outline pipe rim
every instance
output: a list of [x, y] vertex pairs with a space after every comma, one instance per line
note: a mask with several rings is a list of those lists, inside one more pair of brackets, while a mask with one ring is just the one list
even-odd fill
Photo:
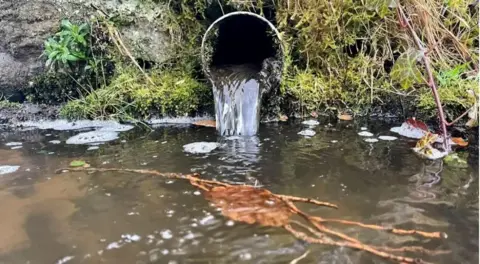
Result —
[[[207, 29], [202, 38], [201, 50], [201, 54], [202, 68], [206, 76], [210, 77], [210, 68], [207, 64], [207, 59], [205, 55], [205, 48], [208, 36], [213, 28], [219, 23], [223, 20], [229, 17], [240, 15], [246, 15], [255, 17], [259, 19], [268, 24], [270, 28], [275, 34], [278, 39], [280, 51], [282, 55], [283, 55], [285, 51], [284, 48], [283, 43], [280, 32], [278, 30], [271, 22], [264, 17], [252, 12], [244, 11], [235, 11], [224, 15], [215, 20]], [[282, 57], [282, 65], [283, 63], [283, 56]]]

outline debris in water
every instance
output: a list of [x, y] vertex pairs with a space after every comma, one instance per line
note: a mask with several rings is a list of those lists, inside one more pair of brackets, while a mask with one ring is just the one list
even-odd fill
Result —
[[420, 157], [432, 160], [439, 159], [444, 157], [449, 153], [446, 151], [441, 151], [435, 148], [430, 144], [432, 144], [437, 141], [438, 136], [437, 134], [433, 134], [429, 132], [427, 132], [424, 137], [421, 138], [416, 144], [415, 148], [413, 148], [413, 151], [419, 155]]
[[400, 127], [394, 127], [390, 129], [390, 131], [409, 138], [419, 139], [423, 137], [427, 132], [429, 132], [428, 126], [424, 123], [420, 121], [410, 118], [405, 121]]
[[311, 137], [315, 135], [316, 133], [316, 132], [310, 129], [306, 129], [301, 131], [297, 134], [302, 135], [307, 137]]
[[22, 144], [22, 142], [9, 142], [5, 144], [5, 146], [9, 146], [12, 147], [17, 146], [21, 146]]
[[216, 128], [216, 121], [214, 120], [202, 120], [194, 122], [191, 124], [198, 126], [211, 127]]
[[220, 146], [220, 144], [215, 142], [194, 142], [196, 143], [191, 143], [183, 146], [184, 151], [188, 153], [195, 154], [202, 154], [209, 153], [214, 150]]
[[331, 140], [331, 143], [337, 143], [339, 141], [337, 140]]
[[396, 140], [399, 138], [392, 136], [380, 136], [378, 137], [380, 140], [391, 141]]
[[71, 162], [70, 162], [69, 166], [74, 167], [82, 167], [88, 164], [85, 161], [81, 160], [75, 160]]
[[20, 166], [3, 165], [1, 165], [0, 168], [0, 175], [2, 175], [16, 172], [20, 167]]
[[305, 125], [310, 126], [314, 126], [319, 125], [319, 122], [316, 120], [305, 120], [307, 121], [303, 121], [302, 124]]
[[[414, 252], [426, 255], [436, 255], [450, 253], [450, 250], [430, 250], [417, 246], [394, 248], [383, 246], [375, 246], [364, 243], [355, 238], [341, 232], [329, 228], [327, 224], [332, 223], [360, 227], [373, 230], [389, 232], [396, 235], [420, 236], [425, 238], [434, 239], [446, 238], [446, 234], [439, 232], [429, 232], [418, 230], [407, 230], [340, 219], [327, 219], [308, 214], [299, 209], [293, 202], [300, 202], [329, 207], [338, 208], [336, 205], [307, 198], [276, 194], [264, 189], [249, 185], [231, 185], [227, 183], [214, 180], [201, 179], [199, 174], [189, 174], [165, 173], [153, 170], [118, 169], [114, 168], [71, 168], [72, 171], [94, 171], [101, 172], [114, 171], [145, 174], [169, 178], [188, 180], [191, 185], [203, 191], [205, 198], [219, 208], [223, 215], [233, 221], [237, 221], [264, 226], [280, 227], [289, 232], [295, 237], [309, 243], [350, 248], [365, 251], [380, 257], [402, 263], [426, 263], [419, 259], [393, 254]], [[162, 238], [169, 239], [174, 237], [169, 229], [160, 232]], [[205, 223], [214, 218], [209, 212], [206, 217], [198, 222]], [[290, 218], [295, 215], [305, 219], [304, 223]], [[265, 201], [274, 201], [269, 204]]]
[[451, 140], [452, 142], [461, 147], [465, 147], [468, 146], [468, 142], [463, 139], [464, 138], [458, 137], [452, 137]]
[[52, 140], [50, 141], [49, 142], [49, 143], [54, 144], [59, 144], [62, 142], [59, 140]]
[[98, 143], [110, 141], [117, 139], [118, 139], [118, 132], [108, 131], [89, 131], [91, 132], [87, 132], [81, 133], [69, 138], [66, 142], [66, 144], [85, 144]]
[[366, 131], [361, 131], [363, 132], [359, 132], [358, 135], [366, 137], [372, 137], [374, 134], [370, 132]]

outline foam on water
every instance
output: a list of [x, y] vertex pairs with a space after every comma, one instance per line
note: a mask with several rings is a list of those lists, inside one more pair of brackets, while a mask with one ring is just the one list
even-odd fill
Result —
[[91, 132], [87, 132], [81, 133], [67, 139], [66, 144], [85, 144], [100, 143], [114, 140], [118, 138], [118, 132], [110, 131], [89, 131]]
[[134, 128], [130, 125], [124, 125], [112, 120], [108, 121], [96, 120], [80, 120], [76, 121], [60, 120], [56, 120], [54, 121], [42, 121], [34, 122], [30, 121], [17, 124], [17, 126], [34, 128], [41, 129], [51, 129], [59, 131], [73, 130], [86, 129], [88, 128], [97, 129], [104, 131], [114, 131], [118, 132], [127, 131]]

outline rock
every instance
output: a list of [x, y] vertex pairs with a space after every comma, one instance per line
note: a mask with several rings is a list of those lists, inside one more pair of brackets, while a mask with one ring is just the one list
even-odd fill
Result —
[[100, 143], [114, 140], [118, 138], [118, 134], [117, 132], [109, 131], [89, 131], [91, 132], [87, 132], [81, 133], [67, 139], [66, 144], [85, 144]]
[[188, 153], [195, 154], [202, 154], [209, 153], [214, 150], [220, 146], [220, 144], [215, 142], [194, 142], [196, 143], [191, 143], [183, 146], [184, 151]]
[[55, 4], [51, 1], [35, 0], [37, 1], [25, 0], [17, 0], [15, 1], [0, 1], [0, 43], [0, 92], [12, 101], [24, 101], [18, 94], [20, 88], [27, 86], [34, 76], [42, 72], [44, 66], [43, 59], [39, 58], [43, 50], [43, 42], [57, 30], [61, 16]]
[[170, 40], [164, 25], [163, 15], [167, 7], [153, 1], [125, 0], [121, 1], [115, 0], [17, 0], [13, 1], [0, 1], [0, 92], [12, 101], [23, 101], [22, 88], [26, 87], [35, 77], [44, 71], [45, 58], [39, 58], [43, 51], [43, 42], [58, 30], [61, 18], [68, 18], [74, 21], [86, 21], [97, 12], [90, 6], [93, 4], [99, 7], [108, 14], [122, 19], [119, 31], [125, 44], [135, 58], [156, 63], [162, 63], [172, 56]]

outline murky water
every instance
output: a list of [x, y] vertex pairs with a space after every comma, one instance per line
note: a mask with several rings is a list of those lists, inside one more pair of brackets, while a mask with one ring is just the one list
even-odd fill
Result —
[[[281, 229], [252, 226], [230, 221], [208, 204], [197, 190], [185, 182], [134, 174], [70, 172], [56, 175], [55, 169], [67, 166], [74, 159], [83, 159], [95, 167], [112, 167], [154, 169], [162, 171], [187, 173], [193, 171], [201, 173], [203, 177], [232, 182], [258, 183], [273, 192], [314, 198], [339, 204], [339, 210], [301, 205], [310, 214], [397, 227], [446, 232], [449, 238], [440, 241], [408, 236], [400, 236], [354, 227], [331, 226], [370, 244], [396, 246], [421, 245], [429, 249], [451, 249], [452, 253], [435, 257], [415, 255], [433, 263], [478, 263], [478, 170], [454, 168], [434, 162], [423, 162], [409, 149], [414, 142], [404, 138], [394, 141], [367, 142], [357, 134], [361, 128], [345, 123], [329, 126], [322, 124], [315, 128], [317, 134], [310, 139], [299, 135], [301, 124], [261, 124], [258, 136], [246, 138], [226, 138], [216, 135], [215, 129], [186, 126], [161, 126], [150, 132], [134, 130], [120, 133], [119, 139], [100, 146], [98, 150], [87, 150], [88, 146], [64, 144], [67, 138], [78, 133], [73, 131], [35, 130], [2, 134], [0, 146], [0, 165], [19, 165], [18, 172], [0, 175], [0, 263], [254, 263], [288, 263], [310, 249], [310, 253], [297, 263], [392, 263], [367, 253], [349, 249], [307, 244], [297, 240]], [[192, 155], [183, 153], [182, 146], [197, 141], [222, 142], [223, 147], [207, 155]], [[368, 130], [376, 135], [389, 134], [388, 128], [373, 121]], [[13, 149], [5, 142], [22, 142], [21, 148]]]

